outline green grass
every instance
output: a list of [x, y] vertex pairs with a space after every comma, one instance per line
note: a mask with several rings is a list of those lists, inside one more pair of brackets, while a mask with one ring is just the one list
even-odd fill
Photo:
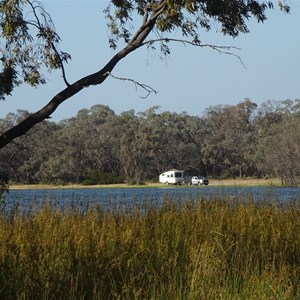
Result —
[[250, 199], [245, 203], [237, 199], [203, 199], [179, 205], [166, 198], [161, 208], [149, 207], [136, 207], [132, 210], [117, 212], [91, 209], [84, 213], [77, 209], [52, 209], [47, 204], [37, 212], [24, 215], [16, 210], [13, 214], [0, 216], [0, 299], [172, 299], [300, 299], [300, 201], [283, 207], [276, 202], [256, 204]]

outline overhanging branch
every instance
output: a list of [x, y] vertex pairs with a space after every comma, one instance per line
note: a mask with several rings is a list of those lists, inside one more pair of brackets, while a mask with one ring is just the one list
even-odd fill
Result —
[[[157, 2], [157, 7], [147, 13], [146, 12], [142, 23], [127, 45], [109, 60], [107, 64], [101, 69], [94, 73], [84, 77], [71, 84], [69, 84], [66, 78], [63, 65], [63, 57], [60, 56], [59, 63], [63, 73], [63, 78], [67, 86], [67, 87], [56, 95], [42, 108], [38, 111], [32, 114], [20, 123], [7, 131], [0, 136], [0, 149], [16, 138], [23, 135], [33, 127], [47, 118], [56, 110], [59, 105], [74, 95], [80, 92], [84, 88], [93, 85], [99, 85], [106, 80], [107, 77], [110, 76], [116, 79], [133, 82], [137, 88], [139, 87], [143, 89], [147, 92], [146, 96], [141, 98], [146, 98], [151, 93], [158, 93], [154, 89], [147, 85], [128, 78], [124, 78], [113, 76], [111, 73], [114, 68], [118, 63], [122, 59], [132, 52], [143, 46], [146, 46], [158, 42], [166, 43], [171, 42], [175, 42], [200, 47], [208, 47], [223, 54], [233, 55], [239, 59], [243, 66], [244, 66], [240, 56], [230, 51], [238, 48], [231, 46], [219, 46], [207, 44], [202, 44], [198, 41], [191, 42], [191, 41], [180, 39], [160, 38], [146, 41], [146, 40], [155, 27], [157, 20], [162, 14], [168, 2], [167, 0], [161, 0]], [[50, 45], [56, 54], [61, 55], [53, 45]]]
[[[37, 28], [38, 31], [46, 35], [44, 36], [48, 36], [45, 32], [45, 27], [42, 25], [40, 20], [37, 14], [36, 10], [39, 9], [43, 12], [41, 14], [43, 17], [45, 22], [50, 24], [51, 23], [52, 23], [51, 17], [40, 4], [34, 4], [34, 1], [28, 1], [29, 5], [31, 6], [33, 15], [34, 15], [35, 21], [30, 22], [30, 21], [27, 23]], [[71, 86], [67, 79], [64, 65], [62, 56], [59, 52], [53, 41], [49, 40], [48, 42], [55, 54], [58, 61], [59, 66], [62, 72], [62, 76], [64, 81], [67, 86]], [[58, 35], [57, 38], [59, 39]], [[64, 52], [63, 55], [65, 54]]]
[[137, 91], [138, 87], [140, 87], [141, 88], [147, 92], [147, 95], [145, 96], [141, 96], [142, 99], [144, 99], [148, 97], [151, 93], [157, 94], [158, 92], [150, 86], [139, 82], [133, 79], [120, 77], [114, 76], [111, 72], [107, 72], [107, 74], [111, 76], [112, 78], [117, 79], [123, 81], [128, 81], [134, 83]]
[[[129, 54], [142, 46], [145, 40], [154, 27], [156, 19], [150, 18], [150, 20], [141, 26], [135, 39], [132, 41], [115, 55], [111, 59], [102, 69], [92, 74], [86, 76], [71, 84], [67, 83], [67, 87], [51, 99], [50, 102], [38, 111], [32, 114], [20, 123], [0, 135], [0, 150], [14, 139], [24, 134], [37, 124], [41, 122], [47, 118], [56, 110], [59, 105], [82, 90], [82, 89], [92, 85], [99, 85], [106, 80], [110, 73], [118, 63], [118, 62]], [[155, 92], [149, 86], [135, 82], [136, 85], [138, 85], [149, 92]]]
[[241, 50], [240, 48], [233, 46], [221, 46], [209, 44], [203, 44], [186, 40], [181, 39], [169, 38], [156, 38], [158, 39], [153, 39], [146, 41], [143, 42], [142, 46], [147, 45], [151, 45], [155, 43], [162, 42], [168, 43], [171, 42], [180, 43], [184, 45], [184, 46], [189, 45], [197, 47], [205, 48], [211, 48], [211, 49], [216, 51], [221, 54], [224, 54], [233, 56], [237, 58], [243, 66], [245, 68], [246, 68], [240, 56], [230, 51], [231, 50]]

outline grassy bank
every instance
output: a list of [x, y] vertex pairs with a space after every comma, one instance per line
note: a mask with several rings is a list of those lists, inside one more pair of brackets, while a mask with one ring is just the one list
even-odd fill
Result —
[[246, 204], [238, 199], [224, 199], [200, 200], [179, 206], [166, 199], [164, 205], [159, 208], [150, 207], [144, 208], [136, 207], [133, 212], [112, 212], [97, 210], [91, 210], [84, 214], [75, 208], [67, 211], [62, 209], [52, 210], [46, 205], [38, 213], [22, 215], [16, 211], [13, 215], [0, 216], [0, 299], [177, 299], [300, 299], [300, 202], [283, 207], [274, 203], [255, 204], [249, 199]]

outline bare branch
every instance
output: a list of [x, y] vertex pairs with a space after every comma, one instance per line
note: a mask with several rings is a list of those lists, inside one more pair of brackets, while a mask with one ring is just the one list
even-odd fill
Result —
[[145, 99], [152, 93], [156, 94], [159, 93], [150, 86], [139, 82], [133, 79], [120, 77], [114, 76], [111, 72], [107, 72], [107, 75], [110, 75], [112, 78], [123, 81], [128, 81], [134, 83], [137, 92], [138, 87], [142, 88], [143, 89], [147, 92], [147, 95], [145, 96], [141, 96], [142, 99]]
[[64, 81], [67, 86], [70, 86], [70, 84], [67, 79], [66, 76], [66, 74], [63, 62], [60, 55], [57, 50], [54, 44], [52, 42], [51, 45], [58, 58], [60, 67], [62, 72], [62, 76]]
[[240, 48], [233, 46], [221, 46], [209, 44], [203, 44], [190, 41], [181, 39], [169, 38], [159, 38], [157, 39], [153, 39], [146, 41], [143, 42], [142, 46], [147, 45], [151, 45], [158, 42], [166, 42], [166, 43], [170, 42], [174, 42], [183, 44], [185, 46], [188, 44], [194, 46], [203, 48], [205, 47], [210, 48], [220, 53], [220, 54], [224, 54], [233, 56], [237, 58], [246, 70], [246, 67], [243, 62], [240, 56], [230, 51], [231, 50], [241, 50]]
[[[40, 9], [44, 18], [45, 21], [47, 21], [46, 17], [47, 15], [48, 21], [49, 19], [52, 24], [52, 20], [51, 17], [40, 4], [41, 3], [37, 2], [39, 4], [35, 5], [34, 6], [35, 1], [31, 2], [32, 1], [28, 1], [28, 2], [32, 9], [32, 12], [35, 18], [35, 21], [31, 22], [29, 22], [27, 23], [37, 28], [39, 31], [44, 32], [44, 29], [36, 12], [37, 9]], [[65, 67], [64, 69], [63, 59], [62, 59], [60, 54], [55, 45], [51, 40], [49, 43], [55, 54], [58, 59], [58, 61], [60, 68], [62, 72], [62, 76], [64, 81], [67, 86], [70, 86], [70, 84], [67, 79], [66, 76]]]

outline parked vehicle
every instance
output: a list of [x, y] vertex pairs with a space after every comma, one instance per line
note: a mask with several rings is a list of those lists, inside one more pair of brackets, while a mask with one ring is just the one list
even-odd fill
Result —
[[209, 184], [209, 180], [202, 176], [193, 176], [191, 180], [191, 184], [196, 185], [207, 185]]
[[184, 181], [185, 184], [190, 185], [207, 185], [209, 184], [209, 180], [202, 176], [185, 176]]
[[183, 173], [183, 171], [177, 170], [170, 170], [168, 171], [163, 173], [159, 175], [159, 182], [162, 183], [167, 184], [165, 185], [172, 184], [182, 184], [184, 180]]

